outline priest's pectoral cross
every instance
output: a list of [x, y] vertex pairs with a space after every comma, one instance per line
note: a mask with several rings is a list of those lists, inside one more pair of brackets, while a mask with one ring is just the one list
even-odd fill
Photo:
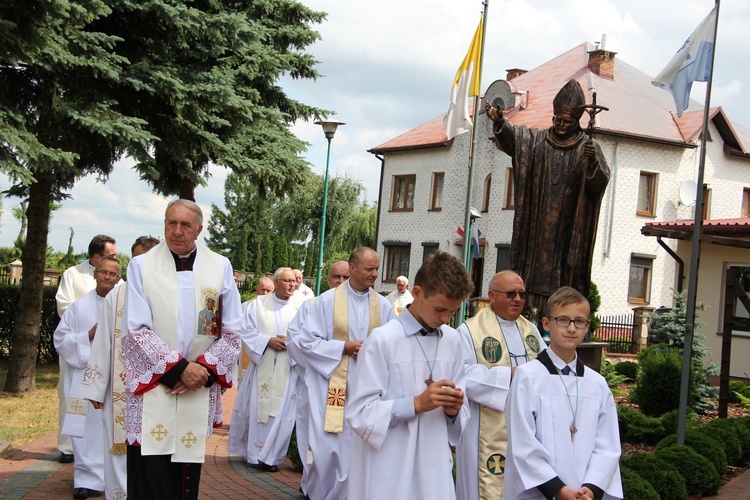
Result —
[[433, 380], [432, 378], [432, 374], [430, 374], [429, 378], [425, 379], [425, 382], [428, 387], [435, 382]]
[[577, 428], [575, 422], [574, 420], [570, 428], [571, 437], [571, 441], [573, 441], [576, 433], [577, 433]]

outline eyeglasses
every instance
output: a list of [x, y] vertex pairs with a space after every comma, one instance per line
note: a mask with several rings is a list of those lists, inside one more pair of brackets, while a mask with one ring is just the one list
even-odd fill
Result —
[[120, 277], [120, 274], [115, 272], [99, 270], [94, 272], [98, 273], [100, 276], [111, 279]]
[[590, 324], [590, 320], [577, 319], [573, 320], [567, 317], [561, 317], [551, 317], [548, 319], [554, 320], [556, 324], [560, 327], [567, 328], [572, 322], [576, 329], [583, 329], [587, 328]]
[[276, 281], [280, 281], [287, 284], [296, 283], [297, 280], [295, 279], [279, 279]]
[[518, 291], [514, 290], [504, 291], [493, 289], [490, 290], [496, 293], [506, 294], [505, 295], [506, 297], [511, 300], [515, 298], [517, 294], [521, 300], [525, 300], [527, 292], [525, 291]]

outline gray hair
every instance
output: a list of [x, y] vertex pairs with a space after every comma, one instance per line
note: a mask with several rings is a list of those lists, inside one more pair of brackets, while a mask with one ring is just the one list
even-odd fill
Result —
[[202, 211], [198, 204], [190, 200], [186, 199], [179, 199], [170, 201], [165, 211], [165, 219], [171, 207], [178, 204], [186, 207], [193, 211], [196, 214], [198, 226], [203, 226], [203, 216]]
[[275, 281], [281, 279], [281, 275], [285, 272], [289, 271], [293, 272], [292, 268], [286, 267], [281, 267], [276, 270], [273, 276], [273, 280]]
[[397, 285], [399, 282], [403, 282], [404, 285], [408, 285], [409, 283], [409, 282], [408, 278], [402, 275], [402, 276], [397, 277], [396, 281]]

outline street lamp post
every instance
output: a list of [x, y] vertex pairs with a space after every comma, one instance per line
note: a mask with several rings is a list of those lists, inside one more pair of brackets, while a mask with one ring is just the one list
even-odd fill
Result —
[[333, 120], [326, 120], [324, 121], [316, 121], [315, 125], [321, 125], [328, 143], [327, 148], [327, 154], [325, 174], [323, 203], [320, 226], [318, 259], [316, 283], [315, 292], [316, 296], [320, 294], [320, 288], [321, 284], [323, 263], [324, 245], [326, 222], [329, 175], [329, 170], [331, 143], [338, 126], [346, 124], [344, 122]]

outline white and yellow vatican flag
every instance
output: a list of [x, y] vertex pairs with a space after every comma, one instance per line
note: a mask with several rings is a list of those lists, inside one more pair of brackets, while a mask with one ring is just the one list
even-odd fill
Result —
[[478, 97], [480, 84], [479, 79], [481, 59], [481, 51], [483, 32], [483, 15], [482, 15], [468, 51], [456, 74], [452, 87], [450, 107], [444, 119], [444, 126], [448, 139], [469, 131], [472, 127], [472, 119], [469, 109], [469, 97]]

